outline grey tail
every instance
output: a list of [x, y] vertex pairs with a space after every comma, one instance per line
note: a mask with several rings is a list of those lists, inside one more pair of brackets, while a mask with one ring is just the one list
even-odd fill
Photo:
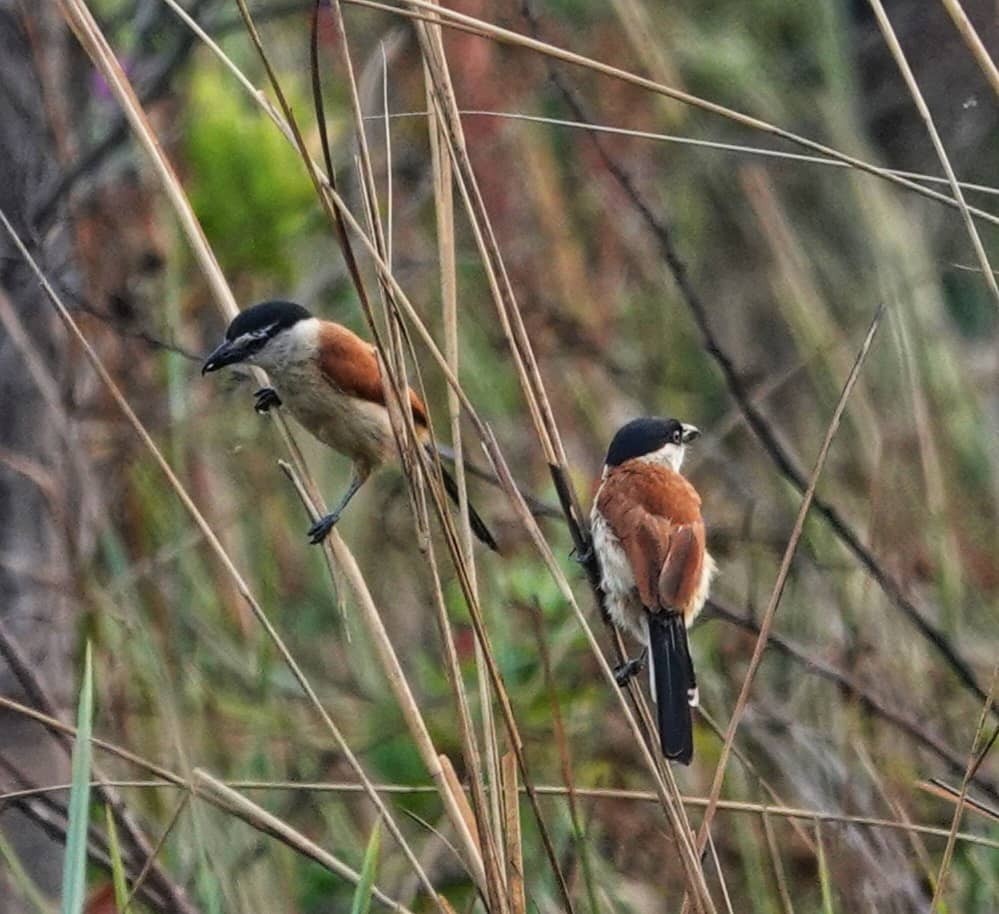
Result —
[[655, 612], [648, 615], [649, 640], [661, 750], [666, 758], [689, 766], [693, 755], [693, 737], [690, 704], [691, 696], [697, 692], [692, 662], [688, 648], [686, 627], [682, 614], [673, 612]]
[[[473, 507], [469, 501], [468, 506], [468, 512], [471, 529], [477, 538], [492, 551], [499, 553], [498, 546], [488, 527]], [[454, 478], [447, 469], [441, 466], [442, 477], [445, 489], [455, 505], [460, 505], [459, 493], [457, 483]]]

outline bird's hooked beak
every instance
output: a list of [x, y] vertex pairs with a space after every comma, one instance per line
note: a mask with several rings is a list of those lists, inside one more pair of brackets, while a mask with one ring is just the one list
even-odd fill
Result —
[[686, 423], [682, 423], [682, 440], [683, 444], [688, 444], [700, 437], [701, 433], [697, 427]]
[[224, 340], [207, 358], [202, 367], [202, 375], [215, 371], [225, 366], [246, 361], [252, 350], [246, 339]]

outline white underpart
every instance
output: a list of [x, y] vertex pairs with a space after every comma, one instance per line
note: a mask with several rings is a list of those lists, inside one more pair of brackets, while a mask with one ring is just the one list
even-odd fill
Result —
[[319, 370], [317, 358], [320, 324], [316, 318], [308, 318], [275, 335], [251, 360], [266, 371], [283, 404], [301, 425], [319, 440], [338, 451], [354, 458], [358, 470], [364, 475], [376, 466], [393, 458], [397, 452], [388, 413], [384, 406], [345, 394], [337, 389]]
[[613, 623], [621, 630], [630, 632], [641, 644], [647, 645], [649, 640], [645, 612], [638, 595], [632, 570], [618, 538], [595, 505], [591, 513], [591, 531], [593, 546], [599, 560], [601, 576], [600, 583], [605, 596], [605, 607]]

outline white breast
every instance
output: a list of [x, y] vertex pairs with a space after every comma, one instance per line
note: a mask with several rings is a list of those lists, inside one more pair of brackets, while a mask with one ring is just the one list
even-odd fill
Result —
[[618, 538], [594, 503], [591, 513], [591, 533], [601, 572], [601, 586], [605, 595], [605, 605], [613, 623], [620, 629], [631, 632], [638, 641], [644, 644], [648, 643], [648, 636], [644, 610], [639, 599], [632, 570]]

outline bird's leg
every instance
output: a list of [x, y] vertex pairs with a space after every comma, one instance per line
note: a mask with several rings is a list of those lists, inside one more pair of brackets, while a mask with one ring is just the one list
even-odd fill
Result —
[[343, 511], [353, 497], [361, 487], [367, 478], [368, 473], [359, 471], [355, 465], [353, 477], [348, 488], [334, 510], [320, 519], [310, 527], [307, 534], [312, 544], [320, 544], [326, 537], [337, 523]]
[[258, 390], [254, 393], [255, 401], [254, 407], [257, 412], [262, 414], [267, 412], [273, 407], [282, 405], [282, 402], [275, 389], [271, 387], [265, 387]]
[[582, 548], [574, 547], [569, 556], [576, 562], [584, 567], [590, 564], [594, 559], [595, 555], [592, 538], [587, 537]]
[[613, 671], [617, 684], [623, 688], [630, 680], [644, 669], [648, 652], [648, 647], [645, 647], [637, 657], [627, 660], [615, 667]]

